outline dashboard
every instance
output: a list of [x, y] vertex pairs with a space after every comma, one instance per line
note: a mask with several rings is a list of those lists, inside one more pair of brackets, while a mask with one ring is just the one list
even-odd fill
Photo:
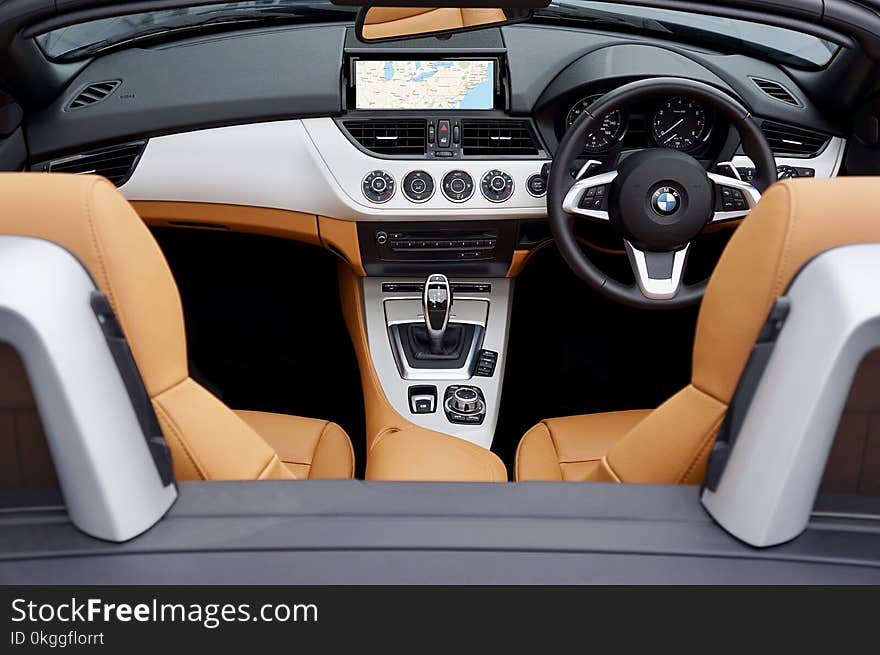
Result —
[[[430, 39], [371, 45], [360, 43], [346, 25], [287, 26], [276, 29], [250, 30], [114, 52], [86, 64], [57, 102], [30, 118], [26, 129], [33, 169], [78, 172], [94, 170], [110, 177], [130, 200], [214, 203], [280, 209], [356, 223], [374, 271], [411, 271], [391, 266], [413, 261], [462, 263], [475, 271], [503, 272], [514, 250], [529, 248], [545, 219], [547, 169], [563, 134], [599, 96], [628, 82], [652, 77], [679, 76], [704, 82], [736, 96], [760, 120], [783, 176], [833, 177], [841, 169], [847, 144], [843, 131], [816, 108], [786, 70], [750, 57], [692, 49], [661, 39], [543, 25], [525, 24], [456, 35], [447, 40]], [[737, 132], [694, 98], [676, 96], [626, 107], [604, 118], [601, 129], [589, 135], [582, 157], [571, 166], [574, 175], [583, 165], [647, 147], [671, 148], [689, 153], [707, 165], [731, 161], [746, 180], [754, 168], [740, 148]], [[112, 89], [96, 102], [81, 103], [97, 89]]]

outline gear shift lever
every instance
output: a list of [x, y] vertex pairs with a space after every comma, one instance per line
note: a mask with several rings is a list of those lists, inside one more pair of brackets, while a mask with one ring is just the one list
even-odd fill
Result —
[[443, 340], [448, 324], [453, 301], [451, 285], [445, 275], [439, 274], [430, 274], [425, 283], [423, 298], [423, 308], [426, 327], [430, 340], [432, 354], [439, 354], [443, 352]]

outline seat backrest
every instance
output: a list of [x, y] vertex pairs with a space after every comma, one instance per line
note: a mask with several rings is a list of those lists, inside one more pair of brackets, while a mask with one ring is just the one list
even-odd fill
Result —
[[175, 475], [179, 480], [204, 479], [253, 479], [293, 477], [268, 444], [226, 406], [189, 377], [183, 315], [178, 289], [163, 255], [146, 226], [119, 191], [105, 179], [97, 176], [30, 173], [1, 173], [0, 178], [0, 233], [47, 239], [67, 249], [81, 261], [101, 291], [107, 296], [124, 332], [172, 452]]
[[653, 483], [701, 483], [712, 444], [761, 329], [775, 300], [783, 295], [796, 274], [812, 257], [832, 248], [859, 243], [880, 243], [880, 210], [875, 197], [880, 188], [878, 178], [839, 178], [831, 180], [804, 180], [781, 182], [768, 190], [758, 207], [739, 227], [722, 256], [708, 286], [699, 315], [693, 355], [692, 383], [658, 408], [611, 449], [597, 475], [597, 479]]

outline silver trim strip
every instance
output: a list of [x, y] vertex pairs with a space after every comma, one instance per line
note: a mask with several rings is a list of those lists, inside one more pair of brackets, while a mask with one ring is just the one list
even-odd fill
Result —
[[624, 240], [625, 246], [636, 277], [637, 283], [643, 295], [647, 298], [654, 300], [670, 300], [676, 296], [680, 287], [689, 251], [690, 244], [674, 253], [673, 266], [671, 277], [662, 279], [650, 278], [647, 266], [646, 253], [632, 245], [628, 240]]

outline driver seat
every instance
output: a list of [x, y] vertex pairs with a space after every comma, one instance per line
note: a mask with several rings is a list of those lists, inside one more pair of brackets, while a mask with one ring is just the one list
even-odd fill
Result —
[[[353, 478], [354, 458], [349, 436], [336, 424], [322, 420], [250, 411], [233, 411], [190, 377], [181, 300], [169, 267], [154, 238], [126, 199], [108, 180], [97, 176], [33, 173], [1, 173], [0, 178], [0, 230], [2, 234], [40, 238], [58, 244], [76, 256], [109, 301], [128, 342], [172, 456], [176, 480], [237, 480], [327, 478]], [[6, 387], [26, 388], [28, 382], [7, 365], [0, 373]]]
[[515, 480], [587, 481], [668, 484], [698, 484], [703, 481], [711, 449], [752, 349], [776, 299], [785, 293], [796, 274], [810, 259], [827, 250], [845, 245], [880, 242], [880, 215], [876, 206], [877, 178], [840, 178], [831, 180], [786, 181], [770, 188], [730, 241], [713, 274], [702, 302], [695, 337], [691, 383], [656, 409], [607, 413], [544, 420], [526, 433], [518, 448], [515, 464]]

